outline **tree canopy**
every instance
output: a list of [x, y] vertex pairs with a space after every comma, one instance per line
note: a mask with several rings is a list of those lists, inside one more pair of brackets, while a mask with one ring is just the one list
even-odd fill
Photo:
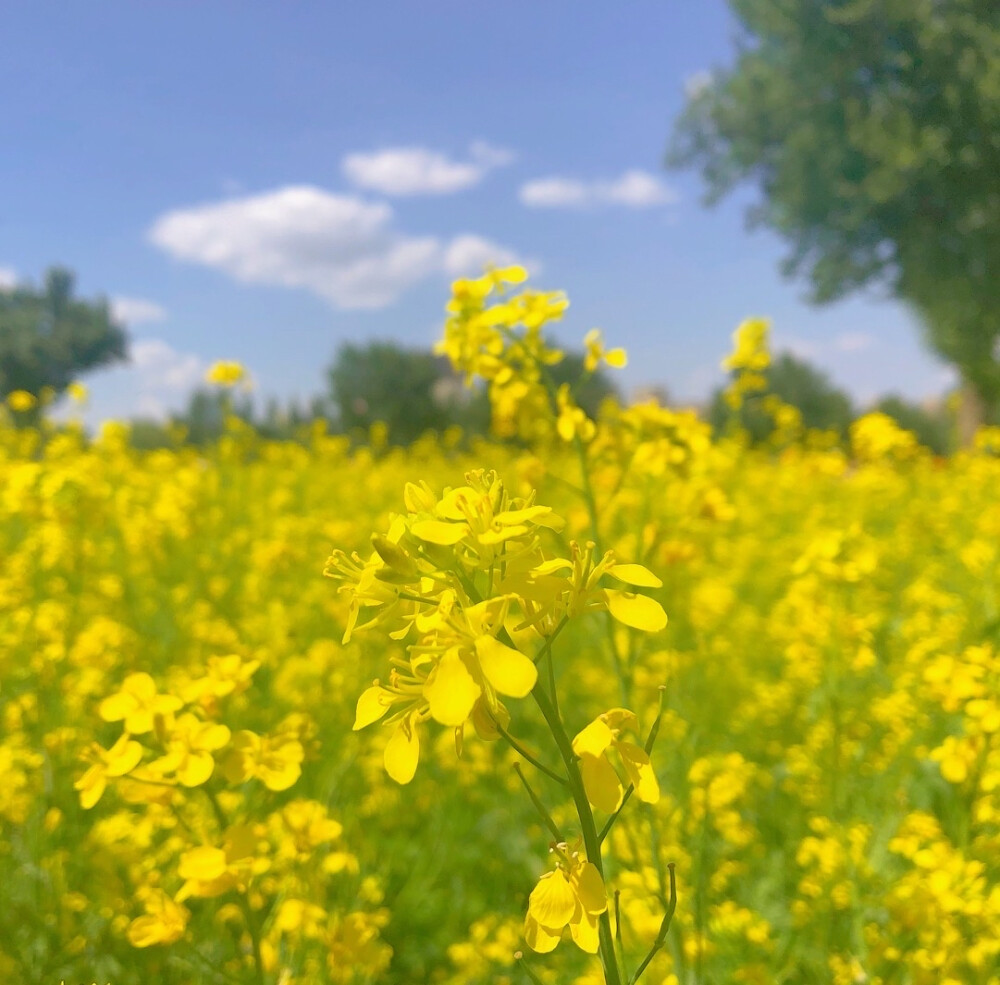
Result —
[[792, 245], [784, 271], [808, 277], [816, 302], [830, 301], [867, 286], [880, 286], [911, 304], [921, 316], [931, 347], [958, 367], [969, 390], [980, 400], [1000, 400], [1000, 185], [1000, 3], [989, 0], [729, 0], [743, 28], [734, 67], [718, 71], [693, 93], [676, 131], [670, 159], [677, 165], [700, 165], [712, 202], [747, 180], [756, 183], [762, 195], [748, 219], [776, 230]]
[[[427, 431], [440, 431], [458, 424], [468, 433], [482, 434], [489, 431], [491, 410], [486, 392], [481, 389], [468, 389], [452, 371], [446, 360], [425, 349], [408, 349], [391, 342], [376, 341], [363, 344], [347, 343], [340, 347], [328, 372], [330, 397], [341, 428], [346, 431], [358, 429], [367, 430], [376, 420], [387, 424], [390, 443], [407, 445]], [[606, 374], [600, 370], [588, 375], [584, 373], [584, 355], [571, 351], [549, 369], [556, 385], [575, 382], [586, 376], [575, 395], [577, 403], [591, 417], [595, 417], [604, 398], [619, 395]]]
[[82, 373], [127, 358], [126, 331], [112, 320], [107, 303], [103, 299], [89, 301], [73, 298], [74, 276], [67, 269], [53, 268], [47, 272], [41, 290], [22, 284], [11, 290], [0, 291], [0, 400], [12, 391], [22, 390], [37, 396], [47, 387], [57, 396]]
[[[389, 440], [397, 444], [408, 444], [430, 429], [440, 431], [459, 421], [458, 408], [470, 401], [460, 381], [452, 375], [446, 361], [433, 355], [429, 350], [408, 349], [391, 342], [376, 341], [363, 345], [348, 343], [341, 346], [328, 373], [331, 398], [343, 430], [367, 429], [378, 420], [387, 425]], [[484, 399], [479, 401], [480, 431], [488, 418], [488, 411]]]

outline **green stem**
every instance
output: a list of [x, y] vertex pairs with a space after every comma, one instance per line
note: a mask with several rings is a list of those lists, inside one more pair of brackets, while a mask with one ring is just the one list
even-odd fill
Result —
[[[261, 945], [261, 935], [258, 923], [249, 900], [248, 891], [237, 892], [237, 897], [240, 908], [244, 916], [251, 939], [252, 951], [254, 960], [256, 985], [266, 985]], [[208, 798], [220, 827], [224, 830], [229, 826], [229, 821], [214, 792], [206, 787], [201, 787]]]
[[551, 634], [547, 637], [545, 642], [542, 647], [532, 660], [537, 665], [544, 657], [550, 653], [553, 644], [555, 640], [569, 621], [567, 616], [564, 615]]
[[[603, 865], [600, 845], [593, 814], [585, 791], [576, 756], [558, 713], [543, 688], [536, 686], [532, 695], [554, 738], [566, 768], [570, 788], [579, 819], [588, 861], [596, 867], [603, 881]], [[623, 985], [616, 957], [609, 912], [606, 908], [599, 918], [599, 948], [606, 985]]]
[[539, 978], [524, 959], [523, 953], [519, 951], [514, 954], [515, 959], [534, 985], [543, 985], [542, 981]]
[[627, 974], [625, 967], [625, 956], [622, 933], [620, 903], [620, 891], [616, 889], [614, 893], [615, 933], [615, 939], [620, 970], [623, 976]]

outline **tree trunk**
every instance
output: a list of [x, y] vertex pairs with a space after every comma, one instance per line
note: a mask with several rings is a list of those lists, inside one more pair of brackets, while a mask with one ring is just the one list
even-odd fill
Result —
[[961, 385], [957, 421], [960, 444], [964, 448], [971, 447], [977, 430], [985, 423], [985, 402], [978, 387], [966, 378]]

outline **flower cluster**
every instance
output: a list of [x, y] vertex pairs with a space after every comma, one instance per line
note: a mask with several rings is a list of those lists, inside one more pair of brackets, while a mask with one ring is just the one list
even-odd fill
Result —
[[554, 555], [544, 543], [544, 533], [562, 528], [564, 522], [548, 507], [534, 503], [534, 496], [512, 497], [497, 473], [478, 470], [466, 474], [466, 483], [437, 495], [425, 484], [408, 484], [403, 494], [408, 513], [395, 515], [386, 533], [372, 536], [373, 552], [366, 558], [336, 550], [327, 562], [326, 574], [340, 582], [340, 591], [351, 601], [346, 642], [354, 632], [376, 628], [406, 649], [392, 659], [387, 679], [375, 681], [359, 698], [354, 726], [357, 730], [382, 719], [394, 729], [385, 749], [385, 770], [399, 783], [409, 783], [416, 770], [420, 746], [418, 727], [429, 720], [454, 729], [459, 750], [467, 724], [483, 739], [495, 739], [511, 720], [502, 698], [525, 698], [536, 685], [538, 650], [565, 620], [585, 613], [605, 611], [624, 625], [656, 632], [666, 624], [666, 616], [656, 599], [625, 589], [606, 586], [605, 577], [629, 586], [659, 587], [659, 579], [641, 565], [619, 562], [611, 551], [596, 559], [593, 546], [570, 545], [570, 558]]

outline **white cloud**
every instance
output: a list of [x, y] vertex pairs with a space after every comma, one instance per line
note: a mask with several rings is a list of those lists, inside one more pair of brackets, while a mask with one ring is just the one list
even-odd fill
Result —
[[200, 383], [207, 367], [200, 357], [192, 353], [179, 352], [162, 339], [144, 339], [132, 344], [130, 353], [133, 371], [136, 375], [138, 387], [144, 396], [151, 397], [162, 395], [162, 391], [187, 391]]
[[15, 270], [9, 267], [4, 266], [0, 266], [0, 291], [11, 291], [17, 286], [18, 278]]
[[638, 170], [629, 170], [607, 188], [608, 201], [636, 208], [645, 208], [674, 203], [677, 195], [657, 177], [649, 173]]
[[470, 147], [470, 160], [464, 161], [454, 160], [441, 153], [418, 147], [396, 147], [374, 152], [349, 154], [342, 160], [342, 169], [347, 179], [357, 186], [391, 195], [402, 196], [451, 194], [471, 187], [481, 182], [489, 170], [509, 163], [513, 158], [512, 152], [477, 140]]
[[832, 342], [833, 348], [840, 352], [848, 353], [862, 351], [872, 347], [876, 343], [874, 337], [866, 333], [860, 332], [846, 332], [835, 336]]
[[392, 303], [406, 288], [434, 274], [450, 274], [476, 260], [506, 263], [517, 259], [513, 252], [474, 235], [462, 235], [445, 244], [434, 236], [410, 237], [392, 227], [393, 212], [390, 205], [332, 193], [310, 186], [290, 186], [261, 194], [169, 212], [155, 222], [149, 234], [151, 241], [178, 259], [214, 268], [244, 282], [307, 289], [340, 308], [382, 308]]
[[342, 308], [376, 308], [392, 303], [401, 291], [438, 268], [440, 246], [435, 238], [409, 238], [391, 229], [392, 210], [389, 205], [331, 193], [311, 186], [290, 186], [271, 192], [167, 213], [155, 222], [149, 234], [153, 242], [177, 258], [219, 269], [244, 282], [306, 288]]
[[582, 182], [572, 179], [556, 177], [531, 180], [520, 187], [519, 196], [522, 203], [534, 207], [549, 208], [582, 207], [588, 204], [588, 187]]
[[470, 156], [484, 167], [489, 168], [503, 167], [513, 162], [516, 156], [513, 151], [506, 148], [498, 147], [482, 140], [476, 140], [469, 147]]
[[533, 180], [522, 185], [519, 194], [521, 202], [529, 207], [542, 208], [587, 208], [605, 205], [622, 205], [632, 208], [647, 208], [669, 204], [676, 201], [676, 194], [659, 178], [651, 173], [632, 168], [611, 181], [597, 181], [585, 182], [578, 179], [556, 176]]
[[[514, 252], [487, 239], [471, 234], [456, 236], [443, 251], [443, 266], [446, 273], [454, 277], [471, 275], [479, 276], [487, 265], [504, 266], [520, 262]], [[533, 272], [537, 273], [537, 265], [533, 265]]]
[[167, 312], [161, 305], [145, 299], [117, 296], [111, 299], [110, 305], [111, 315], [115, 321], [131, 326], [162, 321], [167, 317]]

